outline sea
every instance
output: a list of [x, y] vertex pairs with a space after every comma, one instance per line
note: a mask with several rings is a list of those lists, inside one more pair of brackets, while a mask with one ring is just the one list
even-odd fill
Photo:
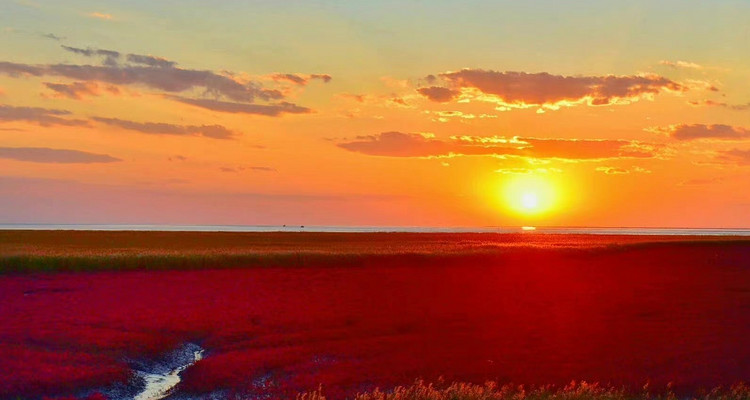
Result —
[[319, 232], [352, 233], [402, 232], [419, 233], [515, 233], [574, 234], [609, 235], [676, 235], [693, 236], [697, 235], [720, 236], [750, 236], [750, 228], [744, 229], [730, 228], [666, 228], [644, 227], [556, 227], [512, 226], [454, 227], [394, 226], [325, 226], [303, 225], [172, 225], [150, 224], [0, 224], [0, 230], [72, 230], [95, 231], [136, 231], [235, 232]]

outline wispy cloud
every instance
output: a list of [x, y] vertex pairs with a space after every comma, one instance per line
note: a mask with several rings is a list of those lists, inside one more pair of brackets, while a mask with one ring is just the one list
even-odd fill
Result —
[[636, 173], [651, 173], [651, 171], [641, 167], [633, 167], [628, 169], [619, 167], [604, 166], [600, 166], [595, 168], [596, 171], [601, 172], [608, 175], [616, 175]]
[[704, 100], [702, 101], [689, 101], [688, 103], [694, 106], [698, 106], [719, 107], [737, 111], [743, 111], [750, 110], [750, 102], [743, 104], [731, 104], [724, 102], [719, 102], [712, 100]]
[[750, 165], [750, 150], [734, 149], [729, 150], [724, 150], [717, 153], [716, 159], [721, 162], [725, 163], [729, 163], [741, 166], [746, 166]]
[[65, 39], [65, 37], [59, 36], [52, 33], [43, 33], [45, 34], [40, 34], [41, 37], [53, 40], [58, 42]]
[[98, 154], [75, 150], [37, 147], [0, 147], [0, 158], [10, 159], [20, 161], [40, 163], [59, 163], [66, 164], [81, 163], [85, 164], [94, 163], [108, 163], [122, 161], [121, 159], [105, 154]]
[[511, 168], [501, 168], [494, 171], [497, 173], [508, 175], [517, 175], [540, 174], [560, 173], [563, 170], [556, 168], [534, 168], [514, 167]]
[[56, 83], [44, 82], [44, 85], [49, 89], [53, 91], [57, 97], [63, 97], [80, 100], [88, 96], [99, 96], [103, 90], [111, 94], [119, 94], [120, 92], [116, 86], [110, 85], [100, 85], [95, 82], [73, 82], [68, 84], [62, 83]]
[[447, 140], [438, 139], [429, 134], [390, 132], [385, 132], [376, 135], [358, 136], [354, 140], [337, 143], [338, 147], [351, 151], [374, 156], [401, 157], [442, 157], [465, 156], [514, 156], [534, 158], [548, 158], [572, 160], [592, 160], [614, 158], [646, 158], [657, 157], [660, 146], [632, 141], [601, 139], [574, 139], [515, 137], [509, 138], [494, 136], [455, 136]]
[[692, 62], [677, 60], [678, 61], [662, 60], [658, 62], [661, 65], [666, 66], [677, 69], [687, 69], [702, 70], [706, 68], [699, 64]]
[[722, 124], [713, 124], [709, 125], [703, 124], [675, 124], [670, 126], [648, 128], [647, 131], [664, 134], [676, 140], [683, 141], [699, 140], [703, 139], [708, 140], [738, 140], [750, 138], [750, 129], [734, 126]]
[[97, 12], [91, 12], [86, 14], [86, 16], [93, 18], [105, 20], [112, 20], [114, 19], [113, 15], [107, 13]]
[[170, 68], [174, 67], [178, 63], [165, 59], [165, 58], [148, 55], [128, 54], [127, 57], [127, 61], [132, 62], [130, 63], [145, 65], [153, 67], [166, 68]]
[[42, 76], [57, 76], [84, 81], [96, 81], [119, 85], [141, 85], [154, 89], [175, 93], [187, 91], [193, 89], [203, 89], [206, 95], [223, 96], [235, 101], [252, 102], [257, 99], [270, 100], [283, 98], [282, 94], [276, 90], [263, 88], [254, 83], [242, 83], [229, 76], [219, 75], [211, 71], [174, 68], [165, 68], [135, 65], [113, 66], [74, 65], [66, 64], [42, 65], [31, 65], [2, 62], [0, 66], [0, 72], [13, 76], [23, 75]]
[[717, 66], [712, 66], [689, 61], [681, 60], [661, 60], [658, 64], [662, 66], [677, 70], [682, 70], [703, 71], [705, 74], [705, 71], [715, 71], [726, 72], [731, 70], [728, 68]]
[[38, 107], [18, 107], [7, 105], [0, 105], [0, 122], [6, 122], [21, 121], [33, 123], [43, 126], [89, 126], [88, 121], [77, 119], [62, 118], [71, 115], [71, 112], [66, 110], [40, 108]]
[[278, 172], [275, 168], [264, 166], [236, 166], [234, 167], [220, 167], [219, 170], [223, 172], [233, 173], [237, 173], [245, 171], [268, 172]]
[[299, 74], [281, 73], [271, 75], [271, 79], [277, 81], [284, 81], [293, 83], [302, 86], [309, 84], [311, 80], [320, 80], [326, 83], [330, 82], [333, 78], [327, 74]]
[[[289, 94], [280, 88], [263, 86], [269, 83], [268, 79], [251, 80], [246, 75], [223, 71], [199, 70], [178, 67], [176, 62], [158, 56], [138, 54], [124, 54], [114, 50], [75, 47], [63, 45], [62, 49], [79, 56], [90, 58], [100, 58], [101, 65], [51, 64], [28, 64], [8, 62], [0, 62], [0, 74], [16, 77], [32, 76], [36, 77], [53, 76], [76, 80], [73, 84], [47, 83], [47, 87], [63, 96], [79, 99], [86, 95], [93, 95], [94, 89], [93, 83], [110, 85], [105, 87], [110, 88], [130, 85], [139, 86], [162, 92], [169, 99], [217, 111], [277, 116], [288, 113], [302, 114], [313, 112], [309, 108], [283, 101]], [[332, 78], [326, 74], [276, 74], [274, 79], [270, 79], [271, 84], [282, 81], [304, 86], [310, 80], [316, 79], [327, 82]], [[256, 104], [262, 102], [270, 104]]]
[[252, 102], [257, 99], [268, 100], [284, 98], [282, 94], [276, 90], [263, 88], [254, 83], [244, 84], [230, 77], [216, 74], [215, 72], [174, 68], [158, 68], [147, 66], [128, 65], [124, 66], [102, 66], [61, 64], [49, 65], [31, 65], [2, 62], [0, 66], [0, 72], [13, 76], [23, 75], [42, 76], [59, 76], [72, 79], [104, 82], [117, 85], [141, 85], [154, 89], [175, 93], [182, 92], [197, 88], [203, 88], [205, 94], [223, 96], [235, 101]]
[[282, 102], [274, 104], [250, 104], [220, 101], [211, 99], [199, 99], [187, 98], [176, 96], [168, 96], [173, 100], [187, 104], [215, 111], [230, 113], [239, 113], [272, 116], [279, 116], [285, 114], [303, 114], [312, 113], [311, 109], [286, 102]]
[[120, 57], [120, 53], [116, 51], [103, 49], [89, 48], [80, 48], [64, 45], [59, 46], [65, 50], [72, 53], [88, 57], [97, 56], [97, 55], [102, 56], [118, 58]]
[[201, 136], [216, 139], [231, 139], [237, 136], [237, 133], [221, 125], [180, 125], [156, 122], [138, 122], [113, 118], [94, 117], [93, 120], [107, 125], [147, 134], [160, 135], [193, 136]]

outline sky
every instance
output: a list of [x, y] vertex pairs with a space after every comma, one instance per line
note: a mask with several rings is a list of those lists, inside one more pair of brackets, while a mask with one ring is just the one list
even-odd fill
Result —
[[0, 0], [0, 223], [423, 226], [527, 226], [748, 228], [750, 219], [750, 0], [519, 1], [224, 1], [174, 0], [84, 1]]

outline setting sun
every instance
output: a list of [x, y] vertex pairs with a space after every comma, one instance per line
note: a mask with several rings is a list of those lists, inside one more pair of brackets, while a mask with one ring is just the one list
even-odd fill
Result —
[[528, 210], [532, 210], [538, 207], [539, 203], [538, 198], [536, 194], [532, 192], [531, 192], [523, 194], [521, 199], [522, 205], [524, 208]]
[[506, 205], [516, 213], [527, 215], [536, 215], [548, 212], [557, 207], [559, 202], [559, 194], [552, 182], [544, 177], [530, 175], [517, 177], [505, 183], [503, 196], [503, 200]]

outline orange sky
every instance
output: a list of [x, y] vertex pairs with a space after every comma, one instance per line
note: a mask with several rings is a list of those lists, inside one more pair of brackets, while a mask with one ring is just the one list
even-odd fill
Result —
[[[492, 225], [680, 227], [750, 227], [750, 63], [750, 3], [740, 1], [589, 2], [562, 4], [550, 1], [453, 4], [449, 2], [223, 2], [216, 6], [198, 1], [180, 2], [71, 1], [66, 3], [17, 0], [0, 6], [0, 223], [274, 224], [279, 225], [485, 226]], [[533, 207], [519, 205], [531, 195]]]

